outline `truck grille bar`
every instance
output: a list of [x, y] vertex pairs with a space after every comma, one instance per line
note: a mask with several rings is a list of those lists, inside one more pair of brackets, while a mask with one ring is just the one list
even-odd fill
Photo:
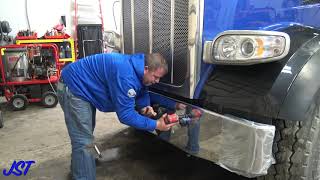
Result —
[[169, 68], [168, 67], [169, 72], [166, 76], [162, 78], [161, 83], [167, 84], [173, 86], [182, 86], [186, 80], [188, 69], [188, 8], [189, 2], [185, 0], [122, 0], [123, 29], [124, 53], [130, 54], [135, 53], [146, 53], [159, 52], [167, 59]]

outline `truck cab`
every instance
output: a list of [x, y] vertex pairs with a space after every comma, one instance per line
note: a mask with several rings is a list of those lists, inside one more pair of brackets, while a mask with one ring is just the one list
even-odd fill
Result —
[[[151, 98], [162, 112], [172, 109], [178, 113], [189, 114], [194, 109], [201, 110], [202, 116], [188, 124], [181, 124], [168, 134], [158, 133], [163, 139], [193, 155], [209, 160], [233, 172], [249, 177], [257, 177], [261, 179], [320, 179], [320, 137], [319, 103], [320, 75], [320, 4], [320, 0], [244, 0], [216, 1], [202, 0], [165, 0], [161, 1], [145, 0], [121, 0], [121, 33], [105, 32], [105, 41], [108, 45], [126, 54], [141, 53], [160, 53], [168, 60], [169, 70], [160, 83], [150, 88]], [[156, 103], [159, 98], [163, 101], [185, 104], [187, 109], [174, 109], [166, 103]]]

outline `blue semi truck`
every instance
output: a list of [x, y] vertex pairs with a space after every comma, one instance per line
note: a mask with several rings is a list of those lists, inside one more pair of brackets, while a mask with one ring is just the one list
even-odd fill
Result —
[[[169, 72], [159, 84], [149, 89], [153, 94], [165, 100], [187, 105], [187, 109], [175, 111], [186, 114], [194, 109], [201, 110], [202, 116], [188, 124], [176, 126], [169, 134], [159, 134], [168, 142], [194, 155], [214, 162], [231, 171], [249, 177], [257, 177], [261, 179], [320, 179], [320, 103], [320, 0], [314, 0], [158, 0], [121, 0], [121, 33], [105, 32], [105, 43], [123, 53], [145, 53], [160, 52], [169, 62]], [[159, 103], [161, 112], [167, 112], [170, 103]]]

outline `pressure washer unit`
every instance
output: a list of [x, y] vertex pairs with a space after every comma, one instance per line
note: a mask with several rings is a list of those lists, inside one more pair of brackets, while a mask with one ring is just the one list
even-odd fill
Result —
[[1, 73], [0, 82], [0, 92], [8, 101], [14, 110], [20, 110], [25, 109], [30, 102], [41, 102], [44, 107], [54, 107], [57, 105], [58, 101], [56, 93], [56, 84], [58, 81], [60, 73], [60, 67], [58, 62], [59, 58], [57, 45], [53, 44], [26, 44], [22, 45], [16, 45], [0, 46], [0, 69]]

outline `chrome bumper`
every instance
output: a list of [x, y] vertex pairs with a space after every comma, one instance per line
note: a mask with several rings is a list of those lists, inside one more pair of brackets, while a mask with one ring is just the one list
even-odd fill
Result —
[[[267, 174], [268, 168], [275, 162], [272, 153], [272, 148], [275, 132], [275, 126], [257, 123], [227, 115], [223, 115], [196, 107], [191, 107], [202, 110], [202, 117], [194, 121], [190, 124], [185, 126], [178, 125], [173, 127], [170, 132], [162, 132], [157, 134], [163, 139], [189, 153], [195, 156], [211, 161], [232, 172], [248, 177], [254, 177]], [[176, 112], [179, 113], [183, 113], [184, 109]]]

